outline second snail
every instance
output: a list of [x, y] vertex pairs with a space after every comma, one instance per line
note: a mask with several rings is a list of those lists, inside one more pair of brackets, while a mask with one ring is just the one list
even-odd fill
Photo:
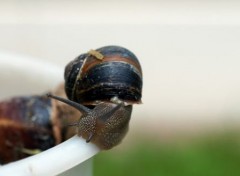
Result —
[[[58, 143], [70, 137], [74, 134], [73, 129], [77, 129], [77, 134], [82, 137], [88, 142], [92, 142], [102, 149], [109, 149], [119, 144], [127, 133], [132, 110], [132, 104], [141, 104], [142, 88], [142, 71], [141, 66], [137, 58], [132, 52], [125, 48], [118, 46], [107, 46], [94, 50], [92, 50], [77, 57], [66, 66], [64, 76], [65, 80], [64, 87], [65, 93], [59, 93], [55, 91], [48, 94], [48, 96], [54, 99], [52, 105], [55, 114], [54, 119], [50, 124], [52, 129], [52, 135]], [[0, 103], [0, 120], [3, 115], [2, 114], [6, 115], [6, 111], [2, 108]], [[66, 105], [59, 104], [57, 101], [65, 102]], [[70, 134], [66, 135], [68, 129], [72, 129]], [[56, 114], [60, 114], [65, 117], [56, 117]], [[70, 111], [68, 110], [68, 105], [73, 108], [69, 107]], [[70, 117], [72, 113], [74, 117]], [[11, 144], [11, 140], [7, 142]], [[66, 93], [67, 98], [64, 97]], [[44, 97], [42, 100], [46, 101]], [[68, 127], [73, 126], [72, 128]]]

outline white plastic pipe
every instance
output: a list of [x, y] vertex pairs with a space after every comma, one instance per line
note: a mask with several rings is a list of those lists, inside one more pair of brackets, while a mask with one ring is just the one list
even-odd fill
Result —
[[[67, 171], [75, 166], [78, 166], [76, 175], [90, 176], [92, 168], [91, 161], [84, 162], [100, 151], [95, 145], [88, 143], [83, 139], [77, 136], [75, 136], [70, 139], [52, 148], [41, 153], [6, 165], [0, 166], [0, 176], [50, 176], [57, 175], [62, 173], [67, 175]], [[60, 68], [50, 63], [42, 62], [33, 58], [29, 58], [17, 55], [0, 52], [0, 97], [1, 99], [13, 96], [22, 95], [40, 94], [45, 91], [52, 89], [63, 80], [63, 68]]]
[[81, 163], [95, 155], [100, 150], [96, 146], [90, 143], [86, 143], [86, 141], [78, 136], [75, 136], [70, 139], [46, 151], [28, 158], [15, 162], [8, 164], [4, 166], [0, 167], [0, 175], [7, 176], [51, 176], [59, 174]]

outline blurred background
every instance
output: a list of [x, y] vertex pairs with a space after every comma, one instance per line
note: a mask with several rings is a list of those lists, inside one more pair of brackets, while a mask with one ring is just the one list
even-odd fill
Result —
[[[44, 60], [64, 68], [66, 64], [80, 54], [107, 45], [119, 45], [127, 48], [134, 52], [141, 62], [144, 76], [143, 97], [143, 105], [135, 105], [130, 125], [130, 131], [121, 145], [110, 151], [103, 152], [95, 158], [94, 167], [94, 175], [165, 175], [169, 176], [182, 175], [240, 175], [240, 137], [239, 133], [240, 119], [240, 19], [240, 2], [232, 0], [216, 1], [212, 0], [206, 1], [195, 0], [191, 1], [179, 1], [175, 0], [165, 1], [126, 1], [99, 1], [55, 0], [49, 1], [11, 0], [9, 1], [0, 1], [0, 52], [32, 57], [38, 60]], [[39, 88], [39, 92], [46, 91]]]

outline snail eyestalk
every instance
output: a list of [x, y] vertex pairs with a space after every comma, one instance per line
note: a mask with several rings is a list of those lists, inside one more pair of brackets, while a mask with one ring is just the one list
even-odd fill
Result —
[[62, 98], [62, 97], [55, 96], [51, 94], [47, 93], [49, 94], [45, 94], [49, 97], [55, 99], [69, 105], [70, 106], [74, 107], [75, 108], [81, 112], [82, 113], [89, 113], [90, 111], [91, 110], [86, 107], [80, 104], [70, 100]]
[[66, 127], [78, 126], [79, 124], [79, 122], [76, 122], [68, 124], [67, 123]]
[[112, 110], [99, 114], [99, 117], [98, 118], [105, 122], [106, 121], [111, 118], [114, 114], [116, 112], [122, 107], [124, 107], [123, 103], [119, 103], [121, 104], [116, 104], [118, 105], [112, 108], [110, 109]]

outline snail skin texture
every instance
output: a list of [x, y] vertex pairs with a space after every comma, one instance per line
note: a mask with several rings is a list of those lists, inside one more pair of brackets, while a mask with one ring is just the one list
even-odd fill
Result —
[[79, 110], [82, 114], [78, 122], [71, 124], [72, 126], [76, 126], [78, 130], [78, 135], [83, 137], [86, 141], [94, 143], [102, 149], [109, 149], [119, 144], [127, 133], [132, 110], [132, 105], [141, 103], [142, 89], [142, 70], [139, 62], [136, 56], [130, 51], [122, 47], [116, 46], [107, 46], [95, 50], [91, 50], [87, 53], [80, 55], [66, 66], [64, 75], [65, 79], [65, 90], [69, 100], [49, 94], [48, 96], [63, 102]]

